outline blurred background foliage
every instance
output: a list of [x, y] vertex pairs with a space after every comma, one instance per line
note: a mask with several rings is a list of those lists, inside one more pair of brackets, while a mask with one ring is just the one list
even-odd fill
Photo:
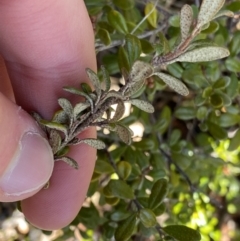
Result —
[[[44, 232], [44, 237], [50, 240], [65, 240], [128, 241], [166, 240], [197, 241], [201, 232], [201, 241], [240, 241], [240, 131], [239, 127], [240, 117], [239, 79], [240, 75], [240, 1], [226, 1], [224, 8], [235, 12], [235, 18], [222, 18], [212, 21], [209, 26], [198, 35], [197, 40], [205, 39], [226, 47], [230, 50], [230, 56], [226, 59], [204, 63], [175, 63], [168, 66], [167, 72], [183, 81], [189, 87], [190, 95], [183, 97], [171, 90], [158, 77], [151, 77], [137, 95], [141, 98], [149, 101], [155, 106], [155, 113], [149, 114], [130, 106], [123, 123], [131, 127], [135, 136], [131, 145], [127, 146], [120, 141], [115, 134], [109, 133], [105, 130], [99, 130], [99, 138], [107, 144], [108, 148], [98, 152], [98, 157], [86, 200], [83, 207], [72, 224], [62, 230], [51, 233]], [[162, 54], [166, 53], [172, 48], [180, 33], [179, 24], [179, 12], [184, 3], [191, 5], [196, 17], [201, 1], [195, 0], [168, 1], [128, 0], [84, 0], [93, 24], [96, 39], [95, 44], [98, 66], [104, 65], [108, 71], [117, 90], [122, 83], [121, 68], [129, 69], [133, 63], [129, 53], [134, 47], [141, 50], [140, 59], [149, 63], [155, 53]], [[2, 240], [39, 240], [31, 238], [30, 231], [23, 234], [18, 230], [13, 239], [7, 239], [4, 233], [4, 221], [9, 214], [1, 215]], [[138, 45], [124, 44], [127, 38], [135, 38]]]

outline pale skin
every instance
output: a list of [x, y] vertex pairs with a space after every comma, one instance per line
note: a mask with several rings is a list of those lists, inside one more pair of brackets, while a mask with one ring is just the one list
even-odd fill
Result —
[[[57, 98], [71, 96], [62, 90], [62, 86], [79, 86], [79, 83], [88, 81], [85, 71], [86, 66], [96, 72], [96, 61], [94, 49], [94, 37], [92, 27], [83, 0], [73, 0], [69, 1], [63, 0], [0, 0], [0, 53], [2, 57], [0, 61], [0, 154], [0, 201], [7, 202], [22, 200], [22, 210], [29, 222], [42, 229], [48, 230], [59, 229], [69, 224], [77, 214], [85, 198], [93, 170], [96, 158], [96, 151], [92, 148], [85, 145], [76, 146], [71, 151], [69, 155], [79, 163], [79, 171], [74, 169], [61, 162], [54, 164], [52, 154], [48, 143], [42, 138], [43, 134], [30, 115], [25, 112], [36, 111], [48, 120], [58, 108]], [[95, 129], [89, 129], [82, 133], [82, 137], [96, 137]], [[50, 186], [47, 190], [43, 188], [50, 177]]]

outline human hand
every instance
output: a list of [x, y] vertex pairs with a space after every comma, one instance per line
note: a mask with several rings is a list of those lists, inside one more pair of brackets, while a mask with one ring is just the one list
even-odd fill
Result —
[[[21, 109], [38, 112], [46, 119], [50, 119], [53, 113], [58, 109], [57, 101], [58, 97], [70, 97], [62, 90], [62, 86], [79, 86], [79, 83], [88, 81], [85, 71], [86, 66], [96, 71], [96, 64], [94, 48], [94, 38], [91, 24], [86, 10], [82, 0], [67, 1], [63, 0], [21, 0], [0, 0], [0, 52], [6, 63], [1, 60], [0, 77], [0, 121], [0, 154], [0, 201], [7, 202], [22, 200], [21, 205], [27, 220], [35, 226], [46, 230], [59, 229], [69, 224], [75, 217], [84, 201], [95, 163], [96, 154], [94, 149], [84, 144], [72, 148], [69, 155], [75, 159], [79, 165], [78, 171], [61, 162], [54, 164], [51, 150], [40, 129], [30, 115]], [[89, 129], [83, 133], [81, 137], [96, 137], [95, 129]], [[9, 83], [11, 79], [16, 104], [10, 101], [13, 97]], [[50, 177], [50, 188], [42, 189]], [[8, 71], [7, 75], [5, 65]]]

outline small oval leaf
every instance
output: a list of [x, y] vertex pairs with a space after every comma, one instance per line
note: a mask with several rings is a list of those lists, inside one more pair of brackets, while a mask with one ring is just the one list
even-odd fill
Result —
[[136, 214], [132, 214], [131, 216], [126, 219], [121, 223], [120, 224], [116, 230], [115, 235], [115, 237], [116, 241], [126, 241], [130, 238], [133, 233], [134, 229], [136, 225], [137, 220], [136, 219]]
[[117, 107], [115, 111], [114, 116], [111, 118], [110, 123], [113, 122], [115, 122], [121, 119], [125, 112], [125, 106], [123, 101], [119, 100], [117, 106]]
[[131, 139], [132, 134], [133, 134], [131, 130], [127, 127], [123, 125], [118, 123], [115, 130], [117, 133], [120, 139], [125, 143], [129, 145], [130, 145], [132, 140]]
[[178, 79], [174, 77], [163, 73], [157, 72], [153, 74], [155, 75], [162, 79], [167, 85], [178, 93], [184, 96], [186, 96], [190, 93], [189, 92], [187, 88], [184, 83], [179, 80]]
[[149, 2], [150, 3], [147, 3], [144, 10], [145, 14], [146, 17], [147, 15], [147, 20], [152, 27], [156, 28], [157, 26], [157, 17], [158, 13], [156, 9], [156, 7], [153, 3]]
[[74, 119], [76, 120], [79, 114], [90, 106], [91, 105], [87, 102], [83, 102], [81, 103], [77, 103], [74, 107], [73, 111]]
[[144, 208], [140, 210], [139, 217], [143, 225], [147, 228], [154, 227], [157, 223], [155, 214], [149, 209]]
[[184, 42], [187, 38], [189, 34], [191, 26], [192, 26], [193, 18], [193, 12], [191, 6], [190, 6], [186, 4], [182, 7], [180, 15], [180, 19], [181, 37], [181, 42]]
[[103, 44], [107, 46], [107, 45], [111, 44], [111, 38], [108, 31], [106, 29], [100, 28], [99, 27], [97, 34], [97, 35], [99, 38], [103, 43]]
[[226, 130], [222, 128], [218, 125], [209, 121], [207, 123], [208, 129], [211, 135], [215, 138], [219, 140], [226, 139], [227, 137], [227, 132]]
[[74, 169], [78, 169], [79, 167], [77, 162], [73, 159], [69, 157], [65, 156], [62, 157], [54, 160], [57, 161], [63, 161], [69, 165], [70, 166], [74, 168]]
[[132, 66], [134, 62], [138, 59], [141, 53], [141, 43], [139, 39], [135, 36], [130, 34], [128, 34], [125, 39], [126, 41], [125, 45], [127, 52], [129, 60], [130, 66]]
[[90, 69], [88, 67], [86, 70], [88, 76], [91, 81], [91, 83], [92, 83], [97, 94], [97, 98], [96, 102], [98, 102], [99, 98], [100, 100], [101, 92], [101, 85], [98, 77], [96, 73]]
[[166, 179], [164, 178], [160, 178], [162, 179], [157, 180], [154, 184], [151, 190], [151, 192], [148, 203], [148, 207], [151, 209], [155, 209], [156, 208], [161, 204], [167, 193], [168, 189], [168, 183]]
[[136, 99], [132, 99], [128, 101], [130, 103], [140, 109], [148, 113], [153, 113], [154, 111], [154, 107], [149, 102], [142, 100]]
[[47, 127], [51, 129], [57, 130], [63, 132], [66, 136], [67, 134], [67, 127], [65, 125], [57, 123], [58, 122], [52, 122], [44, 120], [41, 120], [40, 123]]
[[164, 232], [171, 236], [173, 238], [179, 241], [199, 241], [201, 240], [201, 236], [199, 232], [197, 231], [182, 225], [170, 225], [164, 228], [163, 227]]
[[122, 179], [125, 180], [128, 178], [131, 173], [132, 169], [132, 167], [128, 162], [124, 161], [120, 161], [117, 165], [118, 171], [119, 174]]
[[179, 118], [177, 119], [186, 120], [190, 120], [195, 118], [196, 114], [196, 109], [192, 107], [180, 107], [175, 111], [174, 115], [175, 113], [175, 117]]
[[109, 91], [110, 89], [111, 83], [109, 74], [106, 68], [102, 65], [101, 68], [103, 76], [103, 78], [105, 82], [105, 91]]
[[228, 49], [221, 47], [213, 46], [209, 46], [207, 47], [197, 48], [193, 50], [184, 53], [174, 60], [174, 61], [187, 62], [206, 62], [227, 57], [230, 54]]
[[121, 180], [110, 180], [107, 186], [108, 191], [115, 197], [117, 197], [123, 199], [132, 199], [134, 198], [134, 194], [132, 188], [123, 181]]
[[80, 145], [80, 143], [84, 143], [99, 150], [102, 149], [104, 149], [106, 147], [105, 143], [97, 139], [89, 138], [87, 139], [83, 139], [78, 142]]
[[233, 151], [237, 149], [240, 145], [240, 129], [238, 129], [234, 136], [230, 141], [230, 143], [228, 149], [229, 151]]
[[125, 19], [121, 13], [115, 10], [110, 10], [112, 11], [109, 11], [107, 16], [108, 20], [109, 23], [120, 33], [126, 34], [128, 31], [127, 25]]
[[225, 1], [226, 0], [204, 0], [201, 5], [198, 17], [197, 23], [197, 27], [200, 28], [204, 25], [211, 21], [219, 11], [222, 7]]
[[69, 117], [70, 118], [72, 118], [73, 113], [73, 109], [72, 105], [70, 101], [64, 98], [59, 98], [58, 101], [59, 104]]
[[68, 92], [72, 93], [73, 94], [79, 95], [86, 98], [86, 99], [89, 103], [91, 107], [91, 111], [93, 112], [93, 107], [94, 109], [93, 105], [94, 106], [92, 98], [87, 94], [84, 92], [76, 88], [72, 87], [64, 87], [63, 89]]
[[97, 160], [95, 165], [94, 172], [103, 174], [104, 173], [113, 173], [114, 171], [114, 169], [108, 162], [100, 160]]
[[59, 110], [55, 112], [53, 118], [52, 117], [52, 122], [56, 122], [62, 124], [67, 124], [69, 120], [67, 113], [62, 110]]

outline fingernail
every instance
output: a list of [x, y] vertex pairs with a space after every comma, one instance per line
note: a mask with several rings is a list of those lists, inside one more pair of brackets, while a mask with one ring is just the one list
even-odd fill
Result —
[[42, 188], [49, 179], [51, 175], [53, 167], [53, 161], [54, 163], [52, 152], [47, 140], [43, 138], [40, 134], [31, 132], [26, 132], [22, 137], [20, 141], [16, 151], [8, 167], [0, 180], [0, 187], [6, 196], [19, 196], [24, 194], [31, 193]]

